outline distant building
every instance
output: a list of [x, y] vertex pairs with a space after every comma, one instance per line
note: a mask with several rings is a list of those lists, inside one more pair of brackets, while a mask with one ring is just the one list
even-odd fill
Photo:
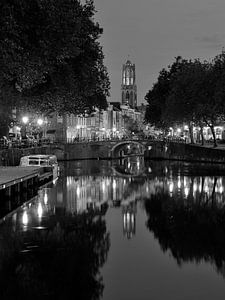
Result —
[[130, 62], [130, 60], [127, 60], [126, 64], [123, 65], [122, 70], [122, 75], [121, 94], [121, 101], [123, 105], [128, 105], [132, 108], [136, 108], [137, 106], [137, 89], [136, 82], [135, 65]]

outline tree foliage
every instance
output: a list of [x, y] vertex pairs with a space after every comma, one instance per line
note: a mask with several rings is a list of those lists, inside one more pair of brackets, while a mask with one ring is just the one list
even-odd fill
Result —
[[158, 81], [154, 84], [152, 89], [148, 91], [145, 98], [148, 103], [145, 120], [158, 127], [163, 128], [185, 123], [189, 125], [190, 133], [192, 136], [193, 125], [200, 127], [203, 141], [203, 125], [209, 126], [212, 132], [214, 139], [214, 144], [216, 147], [216, 139], [214, 129], [215, 123], [224, 118], [225, 106], [224, 100], [225, 96], [224, 79], [225, 81], [225, 54], [221, 53], [211, 62], [206, 61], [202, 62], [198, 59], [192, 60], [187, 60], [177, 57], [172, 65], [168, 67], [168, 70], [163, 69], [159, 74]]
[[[107, 105], [106, 97], [109, 93], [109, 81], [107, 71], [103, 63], [104, 56], [98, 40], [103, 31], [99, 24], [94, 21], [95, 8], [92, 0], [86, 0], [84, 4], [77, 0], [34, 0], [30, 1], [22, 0], [2, 0], [0, 6], [0, 90], [2, 101], [5, 105], [25, 107], [44, 112], [52, 110], [61, 113], [80, 113], [91, 110], [95, 106], [104, 109]], [[5, 97], [5, 90], [10, 91], [9, 96]]]

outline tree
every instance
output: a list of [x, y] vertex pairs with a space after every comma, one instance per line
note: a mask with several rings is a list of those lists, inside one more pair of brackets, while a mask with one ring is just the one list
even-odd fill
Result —
[[169, 126], [179, 123], [187, 123], [189, 126], [189, 130], [192, 144], [194, 142], [193, 135], [193, 125], [200, 127], [200, 131], [202, 139], [202, 145], [204, 142], [203, 125], [210, 127], [214, 141], [214, 146], [217, 146], [216, 136], [214, 128], [217, 121], [224, 120], [225, 112], [225, 90], [224, 86], [225, 76], [225, 53], [221, 53], [211, 62], [205, 61], [201, 63], [199, 59], [191, 60], [185, 60], [178, 56], [174, 63], [166, 70], [164, 69], [160, 72], [158, 80], [147, 94], [145, 98], [148, 103], [145, 119], [154, 125], [164, 129]]
[[[106, 98], [109, 94], [109, 80], [106, 68], [103, 63], [104, 56], [98, 40], [103, 31], [99, 24], [94, 22], [93, 18], [95, 11], [93, 0], [86, 0], [84, 4], [77, 0], [35, 0], [31, 1], [21, 0], [13, 0], [9, 1], [3, 0], [0, 5], [0, 92], [5, 105], [11, 104], [20, 107], [25, 107], [42, 112], [55, 111], [59, 113], [80, 113], [91, 110], [94, 106], [105, 108], [107, 104]], [[10, 91], [9, 95], [5, 98], [5, 90]], [[12, 98], [15, 99], [14, 103], [10, 103]]]
[[224, 120], [225, 112], [225, 105], [224, 101], [225, 97], [225, 89], [224, 85], [225, 75], [225, 52], [221, 52], [223, 53], [215, 57], [212, 63], [208, 64], [207, 73], [202, 91], [203, 91], [203, 95], [202, 99], [199, 112], [206, 125], [210, 127], [213, 137], [214, 143], [214, 147], [218, 146], [217, 145], [216, 136], [214, 126], [219, 121]]
[[173, 85], [174, 76], [175, 76], [181, 66], [183, 59], [179, 56], [175, 58], [175, 62], [170, 66], [169, 65], [168, 70], [164, 69], [160, 71], [158, 79], [151, 90], [149, 90], [145, 97], [145, 99], [148, 103], [145, 116], [145, 121], [150, 123], [155, 126], [159, 128], [166, 129], [171, 126], [171, 122], [168, 118], [168, 113], [165, 108]]
[[145, 121], [150, 123], [155, 126], [160, 128], [165, 127], [166, 127], [166, 121], [163, 117], [163, 113], [166, 100], [168, 96], [170, 88], [169, 76], [169, 72], [167, 70], [163, 69], [160, 73], [158, 79], [158, 80], [153, 86], [151, 90], [149, 90], [145, 97], [145, 99], [148, 103], [146, 110], [145, 117]]
[[166, 113], [170, 122], [180, 123], [184, 123], [188, 124], [189, 128], [190, 136], [192, 144], [194, 142], [193, 137], [193, 125], [198, 126], [201, 128], [202, 143], [204, 143], [203, 128], [203, 124], [202, 111], [201, 104], [204, 98], [203, 90], [205, 82], [207, 67], [207, 63], [202, 63], [198, 59], [194, 60], [184, 60], [180, 61], [180, 65], [179, 69], [174, 77], [173, 82], [169, 96], [166, 103]]
[[139, 127], [138, 122], [130, 117], [131, 116], [124, 115], [123, 117], [124, 127], [126, 131], [127, 134], [130, 135], [133, 133], [135, 134], [140, 133], [142, 132]]

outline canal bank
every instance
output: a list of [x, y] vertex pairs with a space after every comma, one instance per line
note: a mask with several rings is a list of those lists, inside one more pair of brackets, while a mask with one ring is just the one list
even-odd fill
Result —
[[[19, 149], [16, 148], [0, 150], [0, 166], [18, 166], [22, 156], [34, 154], [51, 154], [56, 155], [58, 161], [94, 159], [106, 159], [119, 158], [122, 156], [112, 156], [112, 151], [111, 151], [118, 141], [112, 142], [104, 142], [86, 143], [66, 144], [60, 143], [47, 145], [40, 147], [25, 148]], [[158, 159], [174, 160], [195, 162], [214, 163], [225, 163], [225, 145], [224, 147], [220, 145], [217, 149], [212, 147], [188, 144], [178, 142], [156, 141], [145, 141], [147, 142], [141, 146], [144, 147], [144, 156], [145, 160]], [[119, 150], [117, 154], [121, 155]]]
[[144, 156], [146, 160], [151, 159], [175, 160], [182, 161], [198, 162], [209, 163], [225, 163], [225, 148], [221, 147], [219, 148], [215, 148], [204, 146], [189, 144], [172, 142], [158, 141], [146, 150]]
[[20, 162], [20, 158], [23, 156], [37, 154], [52, 154], [56, 155], [58, 161], [71, 160], [96, 159], [106, 159], [110, 158], [110, 153], [111, 145], [106, 143], [82, 143], [72, 144], [54, 143], [56, 144], [51, 144], [40, 147], [22, 148], [21, 149], [17, 148], [12, 148], [8, 149], [0, 150], [0, 166], [18, 166]]

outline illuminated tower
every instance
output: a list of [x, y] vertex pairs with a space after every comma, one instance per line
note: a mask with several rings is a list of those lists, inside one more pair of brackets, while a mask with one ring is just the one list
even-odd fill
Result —
[[124, 104], [128, 105], [133, 108], [135, 108], [137, 105], [137, 88], [135, 80], [136, 80], [135, 71], [135, 65], [130, 62], [130, 60], [127, 60], [126, 64], [123, 64], [122, 71], [122, 83], [121, 87], [122, 99], [122, 104]]

